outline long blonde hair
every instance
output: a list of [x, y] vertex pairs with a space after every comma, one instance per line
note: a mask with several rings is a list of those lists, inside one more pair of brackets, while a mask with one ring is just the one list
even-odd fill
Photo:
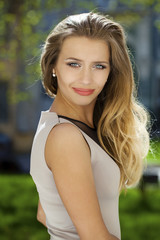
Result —
[[143, 164], [149, 148], [149, 135], [147, 130], [148, 118], [148, 114], [136, 99], [136, 92], [133, 75], [133, 72], [125, 37], [124, 31], [121, 25], [103, 15], [95, 13], [85, 13], [83, 14], [69, 16], [58, 24], [49, 35], [46, 40], [41, 57], [41, 63], [43, 82], [44, 87], [49, 95], [53, 97], [56, 95], [58, 86], [57, 79], [52, 77], [52, 70], [56, 62], [62, 46], [64, 39], [70, 36], [84, 36], [91, 39], [96, 39], [105, 40], [110, 50], [110, 62], [111, 70], [107, 81], [102, 91], [97, 98], [93, 116], [94, 122], [97, 127], [97, 134], [102, 147], [117, 163], [121, 172], [121, 176], [120, 189], [137, 184], [142, 174], [144, 164]]

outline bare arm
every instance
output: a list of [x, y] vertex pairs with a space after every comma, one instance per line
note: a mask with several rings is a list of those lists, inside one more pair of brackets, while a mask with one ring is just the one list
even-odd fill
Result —
[[119, 239], [110, 234], [105, 225], [101, 213], [100, 208], [97, 197], [92, 170], [90, 155], [90, 151], [88, 146], [82, 135], [76, 127], [70, 124], [65, 123], [57, 126], [53, 128], [47, 140], [46, 147], [45, 151], [46, 161], [49, 167], [53, 172], [56, 185], [62, 200], [77, 230], [81, 240], [117, 240]]
[[44, 211], [41, 205], [40, 200], [38, 203], [37, 218], [37, 220], [41, 223], [46, 227], [46, 216]]

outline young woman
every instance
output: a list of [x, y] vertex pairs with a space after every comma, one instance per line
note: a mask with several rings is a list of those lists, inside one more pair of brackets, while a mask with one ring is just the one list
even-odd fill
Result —
[[118, 209], [119, 190], [138, 183], [143, 170], [143, 160], [148, 152], [149, 140], [148, 133], [146, 129], [147, 115], [145, 111], [136, 101], [133, 74], [125, 39], [124, 31], [119, 24], [102, 15], [94, 13], [86, 13], [68, 17], [58, 24], [48, 36], [44, 46], [41, 58], [41, 64], [44, 88], [49, 95], [54, 98], [53, 104], [48, 111], [42, 113], [33, 143], [31, 157], [31, 173], [39, 194], [38, 220], [46, 226], [50, 235], [50, 239], [57, 240], [116, 240], [121, 238]]

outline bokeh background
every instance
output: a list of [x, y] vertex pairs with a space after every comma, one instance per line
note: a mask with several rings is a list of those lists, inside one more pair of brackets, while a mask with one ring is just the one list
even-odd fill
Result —
[[152, 121], [151, 138], [151, 149], [147, 158], [148, 166], [143, 175], [142, 180], [137, 188], [129, 189], [126, 194], [122, 192], [120, 196], [120, 218], [123, 240], [156, 240], [160, 239], [160, 169], [160, 60], [160, 0], [103, 0], [83, 1], [79, 0], [75, 1], [71, 0], [0, 0], [0, 240], [40, 240], [49, 239], [47, 231], [36, 219], [36, 214], [38, 197], [35, 186], [29, 174], [29, 170], [30, 152], [33, 138], [39, 118], [40, 112], [48, 109], [52, 101], [45, 93], [42, 86], [41, 81], [39, 62], [41, 50], [47, 35], [56, 24], [68, 15], [73, 14], [91, 11], [98, 11], [109, 15], [114, 19], [122, 24], [126, 31], [127, 42], [130, 50], [138, 91], [138, 97], [148, 110], [151, 116]]

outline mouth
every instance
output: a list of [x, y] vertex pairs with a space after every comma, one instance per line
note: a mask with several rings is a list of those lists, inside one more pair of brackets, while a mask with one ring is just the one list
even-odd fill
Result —
[[74, 91], [78, 94], [83, 96], [87, 96], [91, 95], [94, 91], [94, 89], [89, 89], [77, 88], [73, 88]]

